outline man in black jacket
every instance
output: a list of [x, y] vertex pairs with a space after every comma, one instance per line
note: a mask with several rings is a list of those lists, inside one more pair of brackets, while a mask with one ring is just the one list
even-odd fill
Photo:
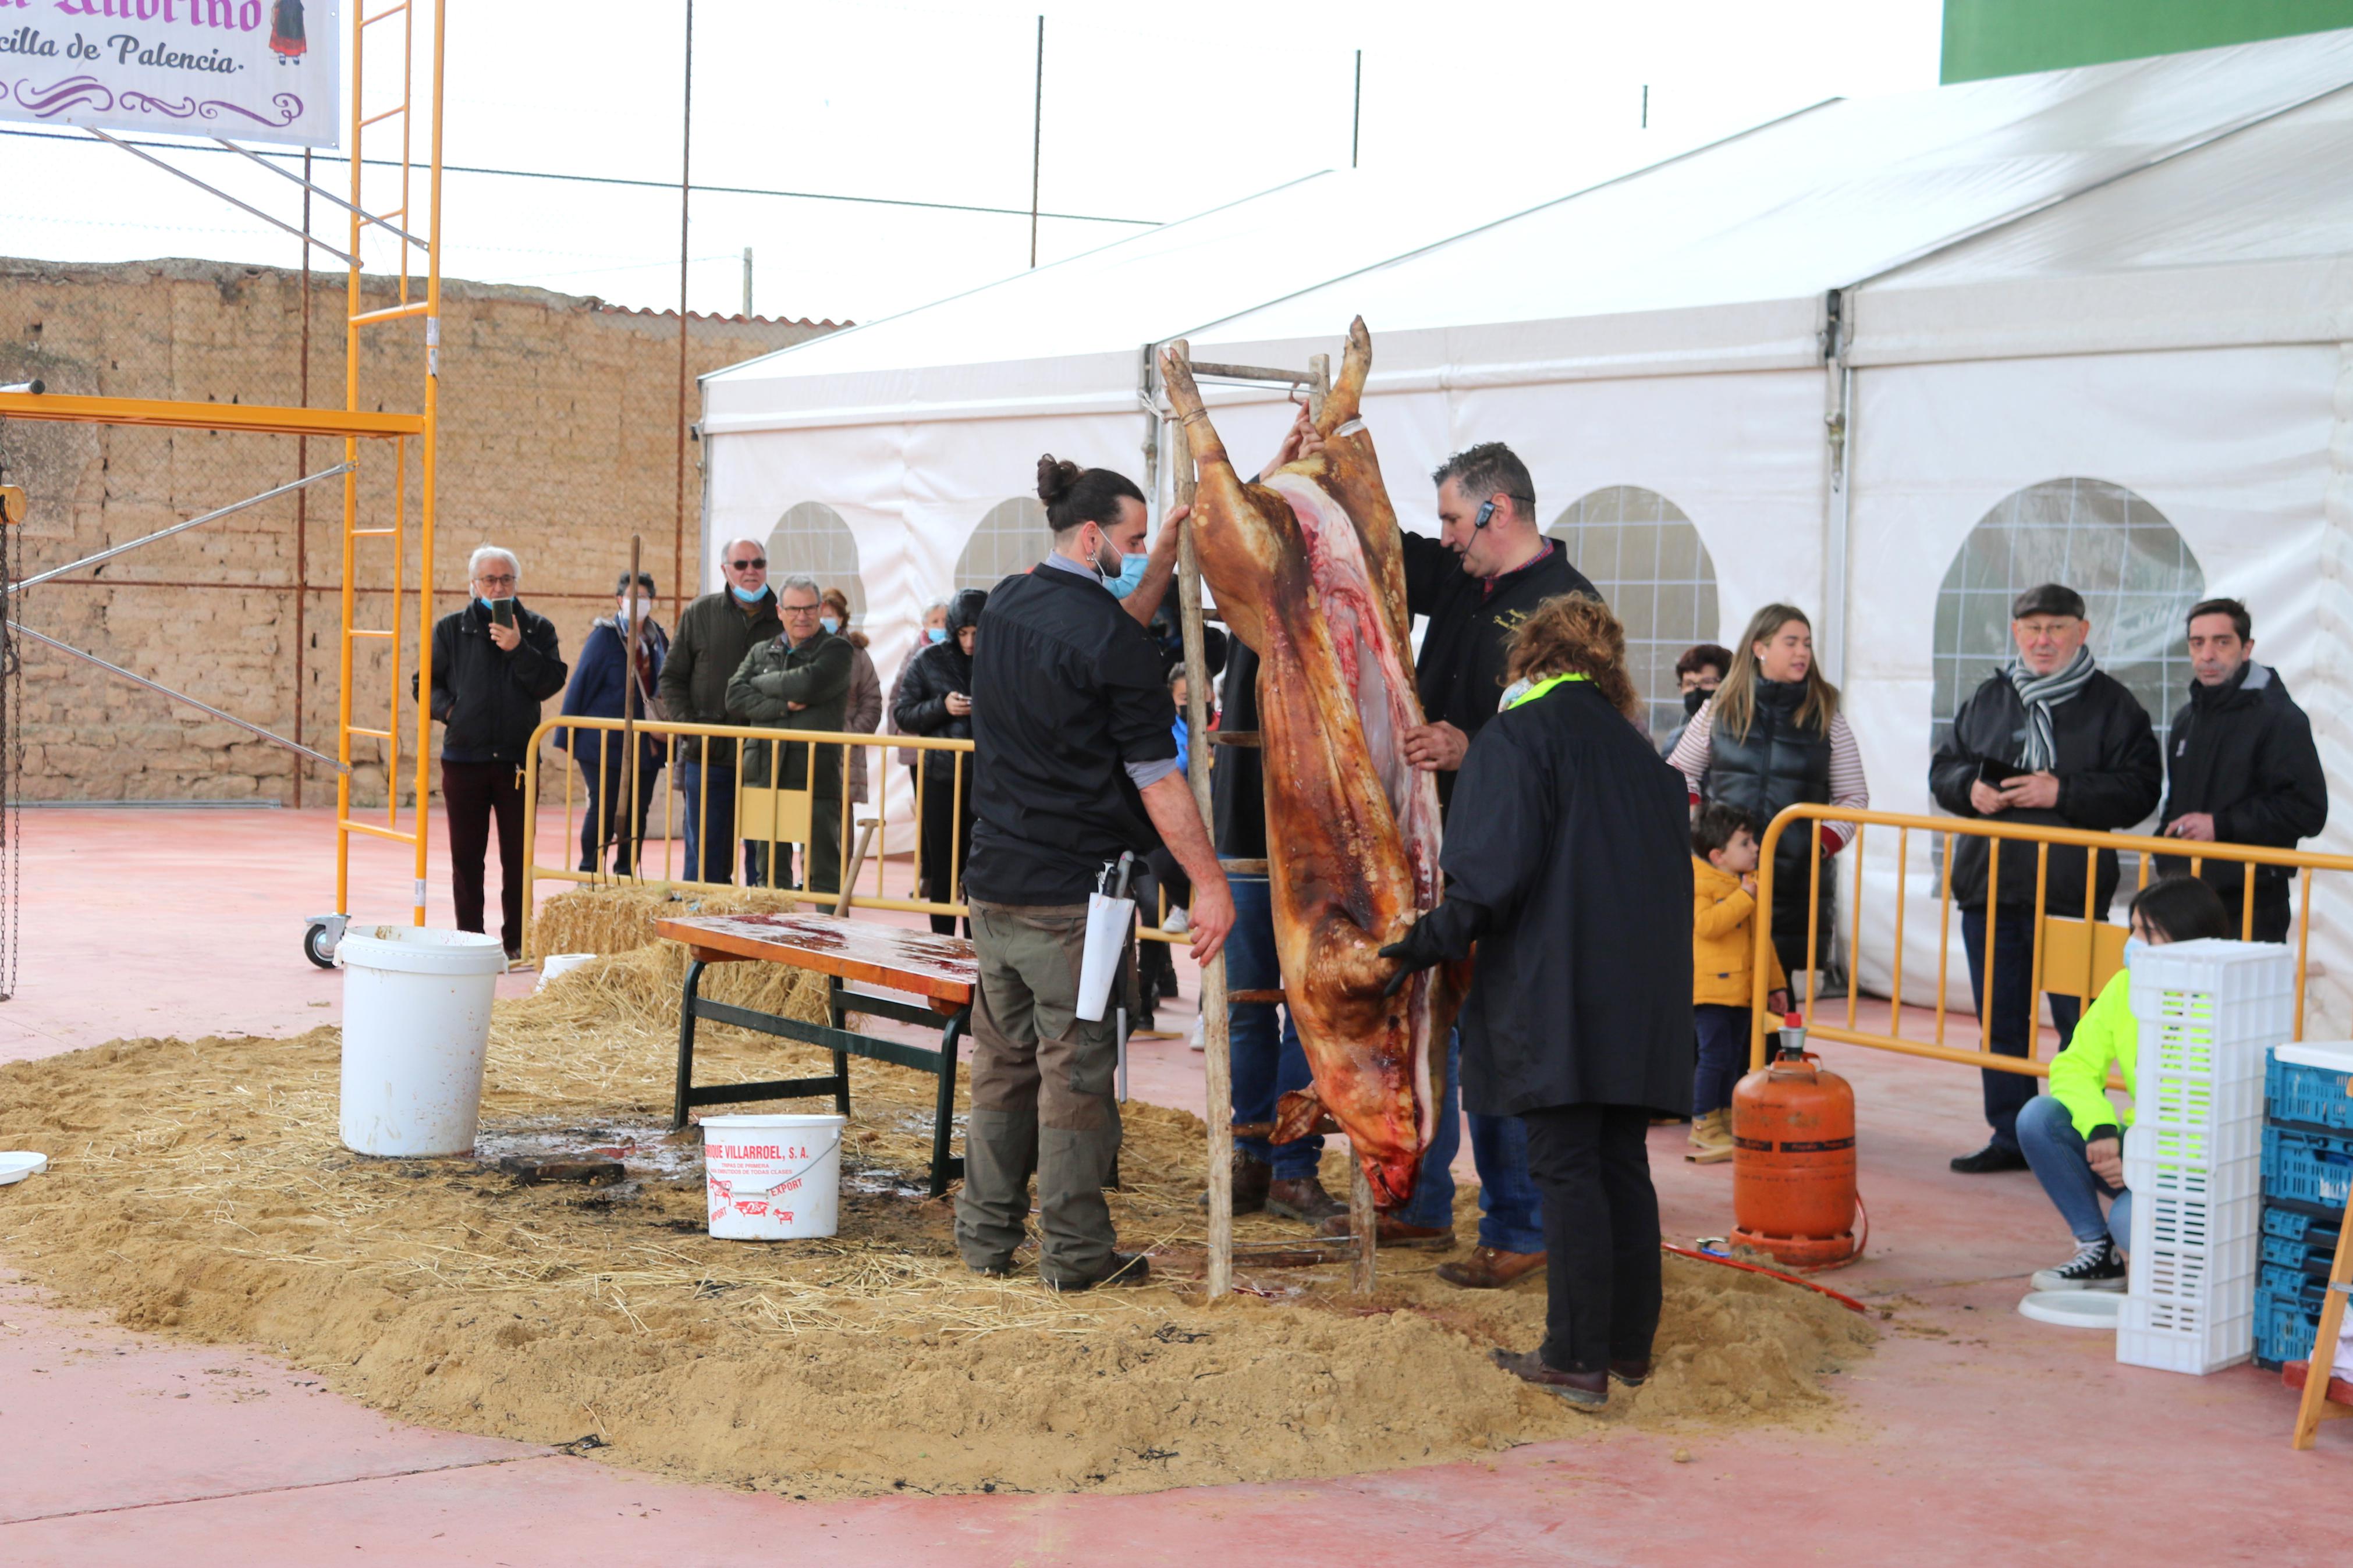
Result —
[[[1931, 763], [1930, 786], [1936, 802], [1956, 816], [2096, 831], [2121, 831], [2145, 820], [2158, 805], [2163, 765], [2146, 710], [2121, 683], [2096, 668], [2086, 642], [2091, 627], [2081, 595], [2060, 584], [2026, 590], [2013, 603], [2012, 632], [2021, 658], [2006, 670], [1989, 678], [1962, 706]], [[1989, 839], [1957, 834], [1950, 842], [1952, 893], [1963, 910], [1963, 938], [1987, 1049], [2004, 1056], [2027, 1057], [2035, 998], [2032, 972], [2039, 847], [2012, 842], [2001, 857], [1999, 887], [1989, 888]], [[1982, 1150], [1950, 1161], [1957, 1173], [1978, 1173], [2027, 1168], [2015, 1132], [2018, 1111], [2037, 1094], [2033, 1076], [1985, 1069], [1981, 1077], [1990, 1139]], [[2119, 869], [2113, 851], [2098, 851], [2091, 908], [2084, 908], [2085, 851], [2054, 845], [2048, 850], [2046, 914], [2096, 921], [2104, 918], [2116, 889]], [[2063, 1049], [2081, 1015], [2084, 998], [2052, 994], [2049, 1004]], [[1987, 996], [1988, 926], [1992, 924], [1993, 995]]]
[[[2253, 662], [2251, 616], [2242, 602], [2211, 598], [2191, 608], [2186, 631], [2195, 681], [2170, 730], [2167, 799], [2160, 815], [2165, 836], [2198, 842], [2220, 842], [2287, 848], [2323, 831], [2328, 814], [2327, 788], [2307, 716], [2291, 698], [2274, 669]], [[2257, 868], [2251, 932], [2253, 941], [2285, 942], [2291, 923], [2288, 868]], [[2223, 898], [2234, 931], [2243, 929], [2246, 867], [2237, 861], [2204, 859], [2200, 874]], [[2167, 858], [2157, 861], [2160, 876], [2189, 874], [2189, 862]]]
[[502, 874], [502, 942], [510, 962], [520, 959], [522, 930], [523, 771], [544, 701], [563, 689], [567, 673], [553, 623], [522, 606], [514, 595], [520, 567], [512, 552], [484, 545], [470, 558], [470, 599], [464, 608], [440, 619], [434, 631], [430, 715], [446, 725], [440, 756], [457, 924], [461, 931], [484, 931], [486, 853], [491, 817], [496, 817]]
[[[1457, 453], [1433, 472], [1441, 531], [1436, 539], [1402, 530], [1409, 611], [1428, 620], [1415, 671], [1426, 722], [1403, 736], [1406, 757], [1415, 767], [1435, 772], [1443, 814], [1471, 742], [1495, 715], [1504, 689], [1503, 669], [1513, 633], [1544, 600], [1567, 594], [1602, 596], [1539, 527], [1532, 476], [1505, 444], [1491, 441]], [[1469, 1118], [1474, 1165], [1482, 1189], [1479, 1244], [1469, 1258], [1440, 1266], [1440, 1279], [1470, 1289], [1501, 1288], [1546, 1266], [1541, 1196], [1529, 1173], [1526, 1128], [1518, 1117], [1474, 1113]], [[1384, 1246], [1452, 1246], [1452, 1163], [1460, 1143], [1458, 1038], [1450, 1042], [1446, 1093], [1416, 1193], [1405, 1208], [1381, 1221]]]
[[983, 1274], [1005, 1274], [1027, 1233], [1031, 1173], [1037, 1177], [1040, 1277], [1057, 1290], [1142, 1281], [1149, 1268], [1141, 1255], [1120, 1253], [1102, 1187], [1120, 1144], [1114, 1019], [1075, 1016], [1090, 895], [1102, 870], [1126, 850], [1142, 856], [1164, 840], [1193, 879], [1192, 952], [1199, 963], [1215, 957], [1234, 918], [1228, 885], [1176, 756], [1175, 715], [1159, 654], [1141, 623], [1106, 587], [1124, 558], [1142, 555], [1147, 517], [1140, 490], [1123, 476], [1046, 458], [1039, 464], [1039, 492], [1055, 534], [1055, 552], [1029, 574], [1009, 576], [991, 591], [975, 638], [971, 691], [976, 823], [965, 883], [978, 974], [965, 1180], [956, 1207], [955, 1239], [967, 1266]]
[[[743, 724], [746, 720], [728, 707], [728, 684], [754, 647], [782, 634], [775, 594], [767, 587], [765, 547], [751, 540], [730, 541], [721, 554], [726, 586], [695, 600], [682, 613], [659, 681], [665, 713], [671, 721], [710, 724]], [[686, 879], [725, 884], [733, 881], [735, 832], [736, 748], [733, 739], [687, 737], [680, 741], [678, 777], [685, 800]], [[748, 846], [745, 854], [747, 881], [754, 879]]]

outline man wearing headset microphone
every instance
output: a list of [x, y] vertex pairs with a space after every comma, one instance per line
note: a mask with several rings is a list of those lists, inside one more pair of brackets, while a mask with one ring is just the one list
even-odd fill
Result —
[[[1409, 613], [1428, 620], [1415, 671], [1426, 722], [1404, 733], [1405, 754], [1412, 766], [1436, 773], [1442, 815], [1471, 740], [1498, 710], [1506, 647], [1516, 627], [1543, 600], [1566, 594], [1602, 596], [1538, 526], [1533, 480], [1525, 463], [1504, 443], [1490, 441], [1454, 455], [1434, 471], [1440, 530], [1437, 539], [1401, 530]], [[1437, 1274], [1451, 1285], [1496, 1289], [1544, 1269], [1546, 1258], [1539, 1194], [1529, 1174], [1525, 1129], [1518, 1118], [1472, 1115], [1470, 1120], [1474, 1164], [1482, 1185], [1479, 1243], [1469, 1258], [1441, 1265]], [[1403, 1209], [1380, 1220], [1379, 1245], [1444, 1249], [1454, 1246], [1451, 1164], [1460, 1145], [1458, 1047], [1449, 1040], [1446, 1096], [1415, 1194]], [[1341, 1214], [1319, 1227], [1329, 1234], [1345, 1233], [1348, 1216]]]

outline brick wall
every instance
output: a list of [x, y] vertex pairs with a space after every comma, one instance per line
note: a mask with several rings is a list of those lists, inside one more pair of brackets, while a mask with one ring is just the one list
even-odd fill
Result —
[[[444, 281], [435, 602], [445, 614], [460, 600], [470, 550], [494, 542], [522, 558], [522, 599], [556, 622], [567, 659], [602, 613], [637, 532], [666, 600], [674, 590], [677, 318], [530, 289]], [[343, 584], [341, 479], [212, 522], [23, 595], [24, 624], [333, 754]], [[56, 393], [292, 405], [302, 402], [303, 281], [298, 271], [181, 260], [91, 266], [0, 259], [0, 383], [39, 377]], [[21, 569], [29, 575], [340, 462], [340, 441], [109, 426], [0, 421], [0, 463], [29, 493]], [[36, 644], [24, 655], [24, 794], [30, 799], [294, 799], [294, 754]], [[400, 666], [416, 668], [418, 454], [370, 441], [360, 448], [363, 527], [405, 519]], [[422, 322], [369, 328], [362, 345], [364, 406], [412, 411], [422, 405]], [[698, 374], [834, 329], [831, 323], [691, 316], [688, 372]], [[309, 403], [341, 408], [344, 387], [345, 276], [316, 272], [310, 282]], [[396, 565], [389, 540], [360, 542], [355, 624], [385, 626]], [[361, 642], [353, 668], [354, 723], [385, 728], [390, 676], [385, 644]], [[387, 773], [381, 742], [354, 741], [356, 797], [381, 804]], [[686, 562], [694, 570], [699, 447], [689, 445]], [[332, 771], [305, 764], [303, 801], [332, 800]], [[395, 302], [396, 279], [368, 279], [363, 309]], [[402, 798], [406, 799], [415, 713], [403, 703]]]

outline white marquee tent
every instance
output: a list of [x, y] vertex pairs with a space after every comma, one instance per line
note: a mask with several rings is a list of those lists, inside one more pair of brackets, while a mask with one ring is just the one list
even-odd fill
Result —
[[[1039, 450], [1144, 473], [1145, 348], [1183, 333], [1201, 358], [1302, 365], [1362, 313], [1377, 349], [1366, 414], [1408, 525], [1430, 527], [1419, 474], [1473, 440], [1506, 439], [1530, 461], [1545, 514], [1620, 613], [1654, 688], [1680, 645], [1733, 639], [1756, 606], [1785, 599], [1811, 612], [1828, 669], [1845, 687], [1879, 806], [1922, 811], [1935, 727], [2001, 657], [2003, 609], [2015, 586], [2065, 576], [2093, 600], [2096, 652], [2166, 720], [2180, 695], [2179, 610], [2205, 593], [2236, 594], [2254, 607], [2260, 647], [2313, 712], [2332, 776], [2353, 779], [2353, 494], [2338, 473], [2353, 451], [2353, 31], [1821, 105], [1626, 177], [1409, 250], [1453, 216], [1376, 198], [1368, 181], [1326, 174], [923, 310], [706, 377], [706, 562], [730, 536], [770, 537], [779, 560], [852, 542], [887, 674], [921, 610], [956, 576], [1035, 550], [1035, 517], [1017, 505]], [[2341, 1027], [2353, 995], [2353, 889], [2323, 894], [2319, 997]], [[1893, 846], [1878, 845], [1864, 898], [1864, 981], [1885, 981], [1892, 945]], [[1288, 411], [1270, 394], [1228, 389], [1219, 424], [1240, 454], [1271, 446]], [[1935, 973], [1932, 867], [1915, 846], [1906, 992]]]

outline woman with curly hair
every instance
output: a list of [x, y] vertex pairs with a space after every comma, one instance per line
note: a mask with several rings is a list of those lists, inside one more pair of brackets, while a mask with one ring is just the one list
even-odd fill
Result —
[[1527, 1129], [1531, 1173], [1543, 1196], [1548, 1290], [1546, 1338], [1535, 1352], [1493, 1353], [1499, 1366], [1585, 1410], [1605, 1406], [1611, 1378], [1630, 1386], [1647, 1378], [1662, 1300], [1658, 1205], [1649, 1174], [1645, 1131], [1652, 1116], [1688, 1114], [1693, 1079], [1692, 879], [1683, 784], [1639, 729], [1641, 704], [1624, 668], [1624, 629], [1599, 601], [1572, 594], [1545, 601], [1514, 634], [1500, 712], [1473, 739], [1456, 783], [1440, 862], [1450, 881], [1442, 901], [1383, 954], [1401, 961], [1399, 973], [1477, 954], [1461, 1019], [1462, 1101], [1473, 1112], [1520, 1116]]

